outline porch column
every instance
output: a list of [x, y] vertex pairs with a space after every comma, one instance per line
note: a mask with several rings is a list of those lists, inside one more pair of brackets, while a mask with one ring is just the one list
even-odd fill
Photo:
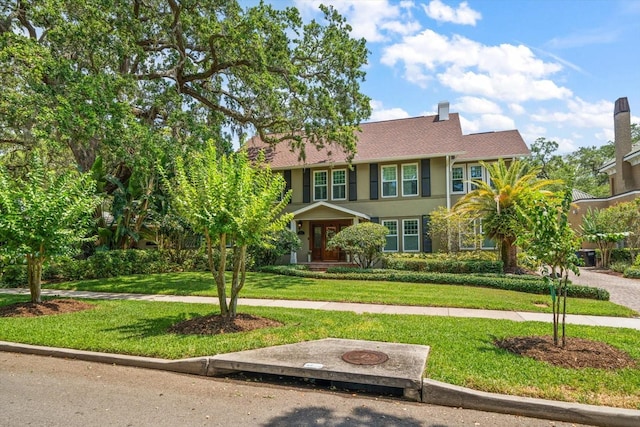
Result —
[[359, 217], [355, 216], [353, 219], [353, 225], [355, 225], [359, 223]]
[[[290, 264], [297, 264], [297, 251], [293, 250], [292, 250], [290, 254]], [[297, 233], [296, 221], [293, 218], [290, 223], [290, 229], [293, 233]]]

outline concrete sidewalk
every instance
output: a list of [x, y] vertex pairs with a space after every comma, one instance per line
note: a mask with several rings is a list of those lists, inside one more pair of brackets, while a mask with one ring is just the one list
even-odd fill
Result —
[[[440, 307], [404, 306], [393, 305], [312, 301], [263, 299], [239, 298], [239, 305], [309, 309], [333, 311], [346, 311], [360, 313], [393, 314], [479, 318], [509, 320], [522, 322], [527, 321], [552, 322], [551, 313], [522, 312]], [[217, 297], [157, 295], [115, 293], [80, 291], [52, 290], [43, 289], [43, 296], [54, 296], [93, 299], [155, 301], [193, 303], [218, 304]], [[594, 326], [602, 326], [640, 330], [640, 318], [631, 318], [579, 315], [568, 314], [566, 320], [568, 324]], [[0, 293], [29, 295], [28, 289], [0, 289]]]

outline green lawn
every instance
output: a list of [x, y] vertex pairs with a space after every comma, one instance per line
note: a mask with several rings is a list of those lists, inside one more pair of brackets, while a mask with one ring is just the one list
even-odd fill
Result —
[[[589, 369], [576, 370], [559, 368], [510, 354], [493, 346], [493, 339], [513, 336], [551, 334], [551, 325], [541, 323], [416, 316], [382, 315], [257, 307], [240, 307], [240, 311], [280, 320], [285, 326], [242, 333], [213, 336], [180, 336], [165, 332], [175, 322], [207, 314], [217, 309], [211, 305], [136, 301], [89, 301], [96, 309], [63, 315], [26, 318], [0, 318], [0, 340], [87, 350], [170, 358], [194, 357], [330, 337], [419, 344], [432, 346], [425, 375], [433, 379], [486, 391], [640, 409], [640, 368], [612, 371]], [[567, 335], [603, 341], [627, 352], [640, 364], [640, 331], [567, 325]], [[23, 301], [25, 297], [0, 294], [0, 306]]]
[[[463, 286], [366, 281], [324, 280], [284, 276], [264, 273], [248, 273], [246, 284], [240, 297], [255, 298], [312, 300], [388, 304], [472, 308], [516, 311], [551, 312], [549, 307], [541, 306], [550, 303], [550, 296]], [[80, 281], [45, 285], [47, 288], [90, 291], [185, 295], [216, 296], [216, 288], [210, 273], [198, 272], [126, 276], [116, 278]], [[569, 298], [568, 303], [568, 312], [574, 314], [631, 317], [636, 313], [632, 310], [609, 302], [585, 299]]]

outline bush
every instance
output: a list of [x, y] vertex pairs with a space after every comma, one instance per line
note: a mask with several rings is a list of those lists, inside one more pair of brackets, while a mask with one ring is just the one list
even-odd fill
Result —
[[390, 269], [423, 272], [429, 272], [461, 274], [478, 273], [500, 273], [504, 270], [502, 261], [492, 261], [472, 259], [466, 260], [450, 260], [428, 259], [417, 259], [393, 257], [385, 258], [385, 267]]
[[[293, 269], [288, 266], [263, 267], [260, 271], [278, 274], [300, 277], [321, 279], [389, 281], [415, 283], [443, 284], [482, 287], [538, 294], [549, 294], [549, 288], [540, 277], [485, 275], [467, 275], [443, 273], [433, 273], [385, 270], [372, 270], [338, 273], [326, 273]], [[609, 300], [609, 294], [606, 290], [592, 287], [569, 285], [567, 295], [571, 297], [604, 300]]]
[[630, 267], [630, 263], [628, 262], [614, 262], [610, 263], [609, 268], [610, 270], [619, 273], [624, 273], [625, 270], [629, 267]]
[[611, 250], [610, 259], [611, 262], [622, 262], [630, 265], [632, 261], [632, 254], [631, 249], [627, 248], [616, 248]]
[[287, 229], [285, 229], [278, 232], [274, 233], [273, 242], [265, 244], [249, 246], [247, 251], [253, 262], [253, 267], [257, 268], [268, 265], [274, 265], [283, 256], [299, 249], [302, 246], [297, 234]]
[[623, 272], [624, 277], [636, 279], [640, 279], [640, 267], [635, 266], [631, 266], [624, 270], [624, 274]]
[[362, 268], [369, 268], [376, 264], [381, 257], [382, 249], [386, 242], [386, 235], [390, 232], [387, 228], [379, 224], [370, 222], [364, 222], [347, 227], [335, 235], [328, 243], [327, 248], [340, 248], [352, 257], [350, 258]]

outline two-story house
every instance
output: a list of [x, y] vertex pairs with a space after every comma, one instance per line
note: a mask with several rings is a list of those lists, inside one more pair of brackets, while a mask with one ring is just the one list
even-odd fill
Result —
[[384, 250], [388, 252], [430, 252], [435, 249], [427, 233], [430, 212], [440, 206], [450, 207], [470, 189], [469, 179], [489, 179], [480, 161], [495, 161], [500, 158], [508, 160], [530, 155], [529, 151], [518, 130], [463, 135], [458, 113], [449, 113], [449, 103], [439, 103], [438, 115], [377, 122], [362, 123], [358, 138], [357, 153], [349, 165], [346, 153], [335, 147], [328, 147], [318, 150], [314, 147], [307, 146], [305, 160], [300, 162], [298, 154], [282, 144], [272, 148], [256, 137], [248, 141], [246, 146], [250, 151], [264, 150], [272, 170], [281, 172], [293, 194], [287, 210], [295, 215], [290, 227], [301, 237], [302, 247], [298, 252], [291, 254], [291, 262], [338, 261], [346, 259], [340, 251], [327, 249], [327, 242], [341, 229], [361, 221], [375, 221], [390, 229]]

